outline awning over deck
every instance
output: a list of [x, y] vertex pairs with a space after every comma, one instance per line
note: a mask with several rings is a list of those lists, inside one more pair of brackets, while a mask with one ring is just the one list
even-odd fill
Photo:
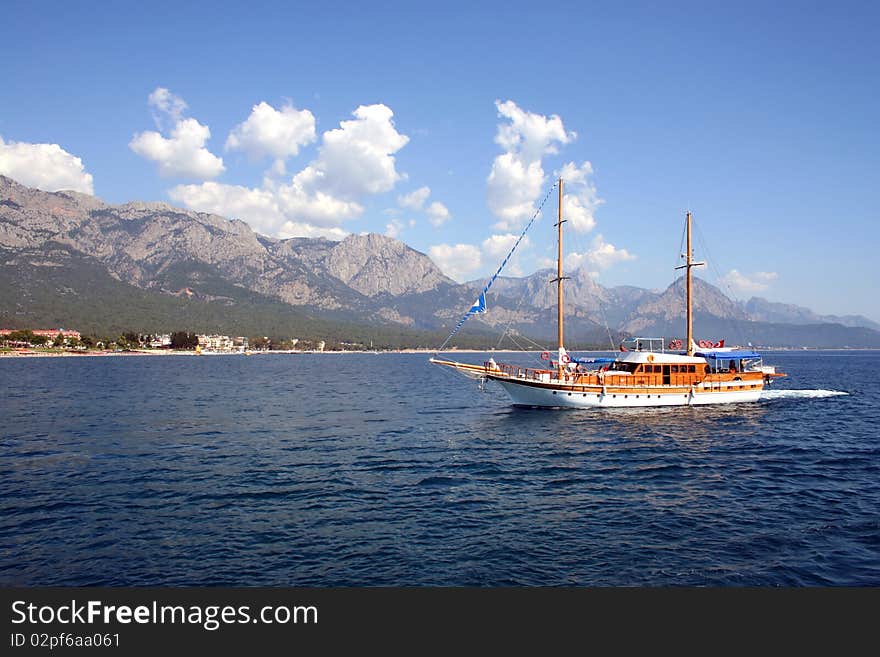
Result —
[[599, 357], [594, 358], [589, 358], [585, 359], [581, 358], [572, 358], [572, 362], [579, 364], [606, 364], [616, 362], [617, 358]]
[[701, 351], [694, 354], [697, 356], [701, 356], [708, 359], [721, 360], [734, 360], [756, 358], [762, 358], [757, 352], [746, 350], [728, 350], [726, 351]]

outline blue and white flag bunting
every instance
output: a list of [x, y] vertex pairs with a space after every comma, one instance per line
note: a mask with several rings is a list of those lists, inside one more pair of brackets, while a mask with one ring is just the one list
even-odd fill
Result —
[[475, 302], [470, 309], [468, 314], [483, 313], [487, 312], [487, 307], [486, 302], [485, 293], [481, 293], [477, 300]]
[[468, 318], [473, 315], [486, 312], [486, 294], [489, 290], [494, 282], [506, 265], [532, 225], [540, 213], [541, 209], [552, 191], [557, 186], [554, 184], [543, 199], [535, 213], [527, 224], [493, 276], [489, 280], [476, 301], [465, 315], [461, 319], [437, 351], [442, 351], [452, 338], [458, 331]]

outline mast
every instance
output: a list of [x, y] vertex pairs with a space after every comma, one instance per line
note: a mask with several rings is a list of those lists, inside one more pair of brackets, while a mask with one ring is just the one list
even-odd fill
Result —
[[692, 213], [687, 210], [686, 219], [686, 264], [675, 268], [678, 269], [686, 268], [686, 352], [688, 356], [693, 356], [694, 352], [693, 327], [692, 290], [693, 290], [692, 277], [692, 267], [699, 266], [706, 264], [703, 262], [696, 262], [693, 260], [692, 237]]
[[568, 277], [563, 276], [562, 235], [562, 225], [565, 221], [563, 218], [563, 178], [558, 179], [558, 221], [556, 225], [558, 234], [557, 277], [553, 280], [558, 284], [557, 294], [558, 354], [558, 371], [561, 378], [563, 368], [562, 357], [564, 353], [564, 330], [563, 307], [563, 280]]
[[692, 324], [693, 320], [692, 313], [692, 262], [693, 258], [692, 243], [692, 232], [691, 228], [692, 220], [692, 215], [688, 210], [686, 220], [686, 247], [687, 251], [686, 270], [686, 298], [687, 346], [687, 356], [693, 356], [693, 328]]

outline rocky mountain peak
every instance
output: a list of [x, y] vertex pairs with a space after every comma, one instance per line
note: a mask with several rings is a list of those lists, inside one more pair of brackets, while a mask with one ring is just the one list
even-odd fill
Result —
[[426, 255], [416, 251], [402, 242], [379, 234], [372, 233], [361, 235], [350, 235], [333, 247], [324, 262], [328, 272], [362, 294], [371, 297], [384, 293], [396, 296], [403, 294], [425, 292], [434, 289], [442, 283], [452, 283]]

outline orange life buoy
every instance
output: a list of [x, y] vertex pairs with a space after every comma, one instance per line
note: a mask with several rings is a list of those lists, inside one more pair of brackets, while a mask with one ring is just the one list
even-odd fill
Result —
[[713, 343], [710, 342], [705, 340], [700, 340], [698, 344], [700, 348], [712, 348], [713, 344]]
[[570, 363], [571, 359], [568, 354], [563, 354], [560, 361], [566, 364]]
[[548, 351], [543, 351], [540, 356], [541, 360], [547, 361], [550, 359], [550, 355]]

